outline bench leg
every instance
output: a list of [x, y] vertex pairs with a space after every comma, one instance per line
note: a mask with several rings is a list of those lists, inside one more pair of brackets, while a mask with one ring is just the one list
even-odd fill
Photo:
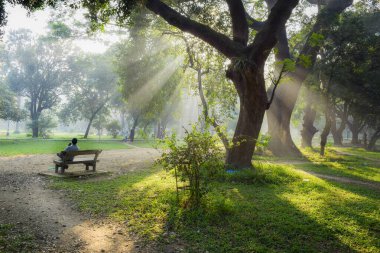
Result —
[[67, 165], [63, 165], [61, 168], [61, 174], [64, 174], [65, 169], [69, 168], [68, 167]]
[[93, 171], [96, 171], [96, 164], [97, 163], [93, 164]]
[[58, 173], [59, 166], [57, 165], [55, 165], [55, 173]]
[[90, 170], [89, 169], [89, 165], [88, 164], [84, 164], [86, 165], [86, 171]]

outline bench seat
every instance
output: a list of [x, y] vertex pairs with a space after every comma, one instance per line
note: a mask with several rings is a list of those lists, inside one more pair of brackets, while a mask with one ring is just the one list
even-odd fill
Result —
[[[83, 164], [86, 166], [86, 170], [89, 170], [90, 165], [95, 172], [96, 168], [96, 163], [100, 161], [96, 159], [102, 151], [103, 150], [82, 150], [80, 151], [72, 151], [64, 152], [64, 155], [61, 160], [54, 160], [55, 166], [55, 173], [59, 173], [59, 169], [60, 167], [60, 173], [63, 174], [66, 168], [67, 169], [68, 169], [68, 165], [77, 164]], [[84, 155], [88, 156], [89, 155], [93, 155], [93, 159], [88, 158], [78, 159], [74, 159], [79, 156], [84, 156]]]

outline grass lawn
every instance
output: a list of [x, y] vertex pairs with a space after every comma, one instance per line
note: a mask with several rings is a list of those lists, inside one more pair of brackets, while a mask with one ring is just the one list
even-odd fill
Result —
[[[172, 174], [164, 171], [159, 167], [133, 172], [114, 179], [95, 182], [88, 182], [81, 180], [54, 180], [51, 187], [68, 190], [72, 199], [82, 211], [124, 222], [134, 232], [147, 241], [157, 243], [158, 247], [162, 247], [166, 244], [174, 244], [185, 249], [185, 252], [333, 252], [380, 252], [380, 191], [359, 186], [327, 181], [294, 169], [293, 165], [283, 164], [275, 164], [261, 161], [255, 165], [262, 168], [263, 173], [260, 177], [267, 183], [246, 183], [238, 177], [234, 180], [209, 182], [209, 191], [203, 198], [202, 208], [196, 211], [180, 208], [183, 204], [182, 197], [178, 205], [176, 200], [175, 183]], [[337, 163], [351, 162], [351, 157], [343, 156]], [[377, 176], [369, 175], [363, 177], [375, 180]], [[323, 165], [324, 161], [318, 161]]]
[[[0, 156], [9, 156], [25, 154], [45, 154], [56, 153], [62, 150], [67, 146], [71, 139], [65, 140], [50, 140], [38, 139], [34, 140], [30, 139], [28, 140], [0, 140]], [[133, 148], [126, 145], [120, 141], [109, 141], [83, 140], [79, 140], [78, 145], [82, 150], [91, 149], [100, 149], [105, 150], [118, 149], [122, 149]]]
[[33, 252], [37, 249], [37, 245], [35, 243], [35, 238], [31, 235], [25, 231], [20, 231], [15, 229], [14, 225], [10, 224], [0, 224], [0, 252]]
[[367, 158], [373, 157], [375, 152], [369, 152], [368, 155], [360, 149], [357, 150], [358, 155], [354, 155], [350, 156], [335, 152], [337, 150], [343, 152], [344, 148], [339, 148], [336, 147], [332, 148], [328, 148], [325, 156], [321, 157], [318, 152], [309, 150], [304, 150], [303, 153], [311, 162], [310, 164], [298, 164], [293, 166], [301, 169], [308, 170], [323, 174], [340, 176], [347, 177], [355, 179], [364, 180], [375, 181], [380, 182], [380, 161], [368, 160]]
[[366, 157], [370, 159], [378, 160], [380, 163], [380, 152], [374, 152], [368, 151], [363, 148], [347, 147], [331, 147], [331, 150], [334, 150], [346, 153], [352, 154], [359, 157]]

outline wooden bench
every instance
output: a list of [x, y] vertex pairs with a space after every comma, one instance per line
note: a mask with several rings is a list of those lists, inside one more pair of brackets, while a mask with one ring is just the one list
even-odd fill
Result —
[[[103, 150], [84, 150], [82, 151], [72, 151], [64, 152], [64, 155], [61, 160], [54, 160], [55, 166], [55, 173], [58, 173], [59, 168], [61, 168], [60, 173], [63, 174], [66, 168], [67, 170], [69, 164], [85, 164], [86, 166], [86, 170], [88, 170], [91, 165], [94, 172], [96, 169], [96, 162], [98, 162], [97, 158], [102, 151]], [[89, 158], [83, 159], [74, 159], [74, 158], [79, 156], [83, 156], [84, 155], [94, 155], [93, 159], [87, 159]]]

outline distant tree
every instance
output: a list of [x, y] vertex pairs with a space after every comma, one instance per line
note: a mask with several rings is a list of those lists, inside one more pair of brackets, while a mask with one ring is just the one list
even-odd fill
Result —
[[[285, 24], [289, 17], [294, 7], [298, 4], [298, 0], [279, 0], [273, 5], [262, 28], [257, 33], [250, 30], [247, 14], [248, 9], [244, 1], [238, 0], [214, 1], [196, 1], [184, 2], [152, 0], [142, 2], [144, 6], [155, 14], [163, 18], [168, 24], [194, 36], [207, 43], [231, 61], [226, 76], [233, 82], [240, 99], [240, 113], [231, 147], [227, 153], [226, 163], [233, 167], [240, 168], [252, 168], [252, 157], [265, 112], [268, 106], [264, 75], [264, 66], [269, 55], [277, 41], [276, 35]], [[92, 21], [101, 25], [110, 20], [110, 16], [116, 17], [118, 22], [123, 23], [137, 10], [141, 9], [140, 1], [91, 1], [84, 4], [89, 10]], [[218, 29], [221, 22], [225, 29]], [[144, 66], [138, 70], [147, 70]], [[227, 17], [225, 20], [219, 17]]]
[[[281, 63], [286, 59], [291, 59], [296, 62], [296, 68], [294, 72], [290, 74], [287, 82], [283, 82], [278, 88], [272, 104], [267, 113], [268, 127], [268, 132], [271, 137], [269, 148], [275, 155], [284, 156], [301, 155], [293, 141], [290, 130], [290, 121], [298, 96], [302, 84], [313, 69], [314, 64], [323, 42], [334, 32], [335, 24], [342, 12], [353, 3], [353, 0], [307, 0], [300, 3], [295, 10], [293, 17], [289, 20], [297, 25], [281, 26], [276, 34], [277, 40], [275, 57], [277, 62], [277, 73], [281, 67]], [[319, 9], [316, 16], [312, 17], [306, 14], [304, 10], [310, 6], [314, 6]], [[251, 25], [257, 30], [261, 30], [264, 23], [251, 18]], [[306, 126], [310, 125], [310, 129], [304, 129], [304, 133], [310, 133], [315, 132], [309, 120]], [[278, 1], [274, 0], [265, 0], [269, 9]], [[295, 32], [291, 30], [303, 23], [301, 32]], [[312, 115], [306, 115], [306, 121], [314, 116]], [[306, 112], [313, 114], [313, 109]]]
[[115, 138], [116, 138], [120, 132], [121, 131], [121, 127], [118, 121], [116, 120], [115, 120], [111, 121], [111, 122], [107, 124], [106, 128], [109, 134], [110, 133], [114, 139]]
[[65, 94], [68, 99], [59, 114], [63, 124], [69, 124], [69, 122], [75, 122], [78, 120], [86, 120], [88, 123], [85, 131], [84, 138], [87, 138], [92, 124], [94, 120], [98, 115], [106, 113], [109, 111], [111, 98], [116, 94], [117, 79], [116, 75], [113, 71], [112, 64], [112, 58], [106, 54], [104, 55], [89, 55], [77, 58], [72, 62], [70, 66], [73, 76], [75, 76], [73, 84], [70, 87]]
[[[39, 121], [38, 136], [45, 138], [48, 138], [51, 132], [51, 129], [56, 128], [58, 124], [56, 119], [52, 113], [47, 111], [44, 111], [40, 116]], [[29, 122], [27, 125], [28, 128], [33, 129], [34, 125], [33, 122]]]
[[95, 118], [93, 124], [94, 128], [97, 130], [97, 134], [99, 138], [100, 138], [103, 133], [103, 131], [106, 127], [108, 123], [109, 118], [108, 118], [106, 114], [98, 114]]
[[8, 121], [7, 134], [8, 137], [9, 135], [9, 121], [18, 122], [26, 118], [26, 111], [19, 108], [17, 104], [15, 94], [12, 93], [9, 89], [9, 88], [4, 85], [0, 85], [0, 119], [2, 119]]
[[224, 77], [226, 59], [222, 56], [214, 49], [205, 43], [195, 39], [181, 32], [176, 32], [166, 31], [165, 33], [170, 35], [183, 41], [186, 58], [186, 68], [191, 71], [187, 71], [187, 76], [190, 76], [189, 80], [192, 84], [191, 87], [199, 96], [203, 110], [201, 120], [204, 124], [203, 128], [213, 127], [213, 128], [222, 142], [226, 150], [228, 150], [230, 145], [230, 141], [225, 131], [224, 130], [223, 121], [232, 117], [232, 112], [235, 110], [237, 102], [237, 94], [232, 83]]
[[116, 63], [117, 72], [119, 76], [120, 80], [119, 84], [132, 122], [129, 133], [129, 140], [133, 142], [137, 126], [142, 122], [146, 126], [160, 119], [162, 113], [166, 108], [167, 103], [175, 92], [178, 85], [181, 79], [181, 73], [178, 69], [180, 61], [175, 55], [170, 54], [169, 50], [157, 51], [156, 48], [162, 48], [164, 42], [155, 36], [149, 37], [148, 31], [144, 30], [144, 19], [135, 21], [142, 25], [130, 30], [130, 39], [119, 44]]
[[67, 61], [69, 54], [63, 45], [62, 41], [53, 41], [42, 38], [35, 39], [31, 35], [29, 31], [23, 30], [19, 30], [12, 33], [6, 47], [7, 52], [6, 77], [8, 83], [12, 90], [28, 99], [26, 103], [31, 121], [32, 137], [38, 137], [39, 129], [41, 125], [39, 121], [42, 112], [52, 108], [59, 103], [63, 85], [69, 82], [70, 78]]
[[[331, 95], [334, 101], [333, 106], [329, 108], [340, 118], [343, 125], [347, 123], [352, 132], [353, 136], [352, 140], [353, 144], [358, 144], [358, 134], [363, 129], [365, 124], [370, 124], [372, 129], [376, 132], [376, 114], [372, 113], [380, 110], [380, 89], [377, 81], [380, 77], [380, 67], [379, 63], [380, 57], [380, 36], [376, 35], [377, 30], [370, 27], [374, 23], [380, 24], [380, 14], [376, 13], [359, 14], [351, 12], [346, 14], [340, 22], [339, 27], [332, 37], [330, 37], [329, 43], [324, 46], [326, 52], [324, 57], [319, 66], [322, 72], [330, 72], [331, 90]], [[338, 143], [336, 139], [341, 139], [342, 126], [334, 135], [334, 123], [332, 130], [334, 138], [334, 143]], [[351, 115], [350, 119], [348, 116], [349, 112]], [[338, 103], [335, 101], [343, 101]]]

